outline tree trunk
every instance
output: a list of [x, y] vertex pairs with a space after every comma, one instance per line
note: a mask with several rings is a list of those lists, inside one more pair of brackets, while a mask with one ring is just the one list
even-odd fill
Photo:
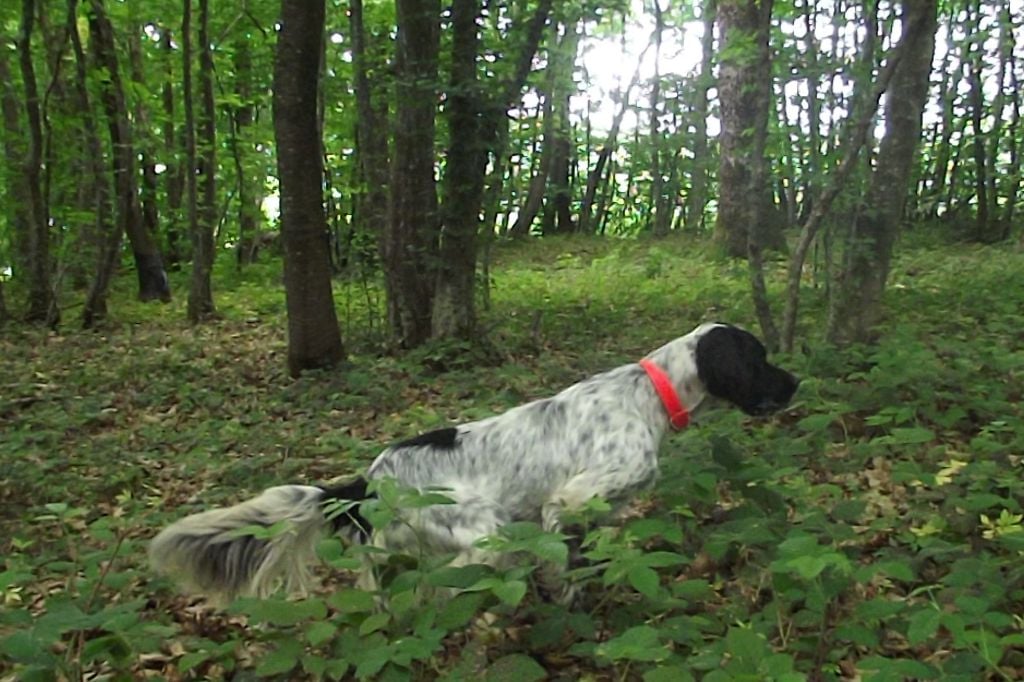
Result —
[[27, 204], [25, 214], [28, 221], [27, 237], [28, 255], [28, 303], [26, 320], [54, 325], [59, 320], [50, 281], [51, 258], [50, 249], [49, 218], [42, 187], [43, 155], [43, 136], [39, 97], [32, 55], [31, 39], [34, 28], [36, 6], [34, 0], [23, 0], [18, 42], [18, 51], [25, 98], [24, 102], [29, 134], [29, 149], [21, 164], [26, 190]]
[[707, 121], [709, 109], [709, 91], [713, 84], [714, 30], [717, 14], [717, 0], [705, 0], [701, 19], [703, 27], [701, 68], [695, 90], [693, 152], [691, 187], [684, 207], [684, 225], [687, 230], [702, 231], [705, 223], [705, 210], [708, 199], [709, 173], [709, 144], [707, 128]]
[[[17, 281], [27, 281], [30, 270], [30, 249], [31, 201], [24, 173], [7, 172], [3, 174], [4, 182], [3, 198], [11, 228], [11, 250], [13, 278]], [[21, 121], [21, 100], [16, 92], [5, 50], [0, 50], [0, 107], [3, 119], [3, 149], [6, 168], [17, 169], [25, 163], [27, 152]]]
[[388, 299], [389, 318], [396, 344], [408, 348], [419, 346], [430, 338], [433, 296], [437, 262], [438, 217], [434, 148], [439, 46], [440, 0], [396, 0], [397, 28], [395, 63], [396, 83], [396, 120], [392, 163], [390, 220], [383, 250]]
[[[507, 156], [509, 137], [509, 121], [508, 112], [510, 108], [520, 102], [522, 91], [531, 72], [532, 64], [545, 31], [554, 0], [540, 0], [525, 27], [525, 34], [519, 42], [519, 52], [515, 55], [514, 68], [499, 88], [499, 97], [490, 99], [487, 103], [482, 131], [488, 143], [491, 158], [495, 160], [494, 165], [501, 166], [500, 160]], [[505, 174], [496, 168], [496, 172], [492, 174], [487, 185], [487, 196], [499, 197], [501, 193], [501, 185], [504, 180]], [[485, 221], [485, 229], [493, 230], [493, 223]]]
[[174, 83], [176, 79], [172, 65], [172, 57], [175, 49], [170, 29], [166, 27], [161, 27], [161, 47], [165, 54], [166, 71], [162, 92], [162, 99], [164, 119], [162, 123], [163, 129], [163, 150], [166, 169], [164, 174], [167, 205], [164, 213], [166, 224], [165, 229], [168, 266], [176, 271], [185, 257], [182, 251], [180, 230], [181, 216], [181, 206], [186, 178], [183, 169], [184, 165], [178, 157], [184, 146], [183, 136], [176, 128]]
[[[1021, 179], [1021, 165], [1020, 152], [1022, 144], [1021, 139], [1021, 98], [1022, 94], [1017, 69], [1010, 67], [1010, 74], [1013, 112], [1007, 134], [1010, 144], [1009, 158], [1010, 166], [1009, 176], [1006, 180], [1007, 190], [1001, 221], [1004, 227], [1005, 234], [1004, 238], [1009, 238], [1011, 230], [1014, 224], [1017, 200]], [[1024, 231], [1021, 238], [1024, 239]]]
[[559, 41], [551, 58], [552, 82], [551, 92], [552, 116], [551, 139], [545, 138], [545, 145], [551, 145], [551, 157], [548, 172], [548, 193], [542, 227], [542, 234], [562, 233], [566, 234], [576, 230], [571, 211], [570, 159], [572, 147], [572, 130], [569, 114], [570, 99], [575, 87], [573, 76], [580, 34], [576, 20], [565, 23], [565, 32]]
[[537, 171], [529, 181], [526, 198], [509, 232], [510, 236], [515, 238], [528, 236], [534, 221], [541, 208], [543, 201], [554, 153], [554, 135], [553, 131], [554, 123], [551, 92], [549, 87], [548, 94], [540, 93], [544, 99], [541, 114], [542, 118], [541, 133], [543, 141], [539, 151], [540, 156]]
[[[986, 114], [986, 104], [982, 89], [982, 74], [984, 57], [982, 47], [977, 41], [971, 41], [972, 47], [968, 61], [969, 109], [973, 135], [972, 140], [974, 166], [976, 223], [975, 224], [975, 240], [982, 242], [990, 241], [989, 230], [989, 206], [985, 134], [982, 128], [982, 121]], [[970, 11], [973, 17], [969, 30], [971, 35], [977, 35], [980, 23], [981, 5], [980, 0], [975, 0]]]
[[263, 165], [254, 154], [254, 146], [247, 133], [255, 121], [255, 109], [252, 88], [253, 70], [250, 40], [247, 35], [238, 36], [235, 44], [234, 59], [236, 82], [235, 86], [239, 104], [231, 109], [232, 134], [231, 147], [237, 177], [236, 184], [239, 223], [235, 251], [235, 260], [238, 267], [254, 262], [260, 247], [263, 192], [262, 187]]
[[652, 81], [650, 104], [649, 138], [651, 183], [650, 203], [651, 211], [648, 215], [648, 226], [655, 237], [667, 237], [669, 224], [665, 222], [662, 213], [664, 182], [662, 165], [664, 140], [660, 125], [659, 112], [659, 101], [661, 97], [661, 70], [660, 65], [662, 38], [665, 26], [659, 0], [653, 0], [653, 11], [655, 19], [654, 40], [654, 71]]
[[789, 263], [787, 283], [787, 292], [781, 337], [781, 347], [787, 352], [793, 352], [799, 304], [801, 278], [807, 255], [819, 229], [830, 212], [833, 203], [843, 189], [856, 166], [869, 135], [881, 97], [887, 91], [899, 65], [909, 48], [909, 43], [904, 32], [904, 38], [891, 54], [885, 66], [879, 74], [871, 94], [864, 98], [859, 113], [844, 124], [844, 155], [835, 171], [830, 174], [827, 186], [818, 195], [810, 199], [811, 210], [802, 226], [801, 233]]
[[436, 338], [455, 338], [472, 340], [475, 332], [475, 288], [477, 240], [482, 206], [487, 154], [480, 128], [483, 107], [477, 75], [477, 62], [479, 47], [477, 20], [481, 8], [478, 0], [453, 0], [451, 12], [452, 28], [451, 82], [447, 100], [449, 139], [445, 179], [445, 199], [442, 207], [443, 225], [440, 242], [438, 277], [433, 302], [432, 335]]
[[78, 0], [68, 0], [67, 25], [72, 44], [76, 70], [75, 87], [79, 110], [82, 117], [88, 167], [93, 189], [92, 208], [95, 226], [92, 237], [95, 242], [96, 269], [83, 307], [82, 326], [86, 329], [93, 328], [98, 321], [106, 317], [109, 286], [114, 275], [122, 244], [122, 234], [111, 215], [109, 182], [103, 168], [104, 159], [100, 134], [88, 90], [88, 65], [78, 30]]
[[772, 2], [752, 0], [721, 0], [718, 9], [718, 20], [722, 44], [721, 52], [730, 56], [721, 60], [718, 85], [721, 110], [719, 185], [719, 206], [714, 239], [730, 257], [747, 256], [749, 240], [762, 247], [754, 237], [758, 236], [763, 218], [764, 199], [768, 194], [765, 149], [770, 102], [771, 67], [768, 40]]
[[633, 90], [639, 81], [641, 65], [646, 54], [653, 42], [649, 42], [639, 57], [630, 82], [626, 88], [619, 93], [619, 108], [614, 118], [605, 143], [599, 151], [597, 161], [589, 173], [582, 201], [578, 223], [579, 232], [589, 234], [595, 232], [592, 218], [594, 202], [613, 151], [616, 145], [621, 124], [629, 108], [629, 101]]
[[866, 197], [847, 245], [844, 265], [830, 306], [827, 335], [832, 343], [868, 341], [881, 317], [882, 296], [888, 274], [892, 251], [909, 188], [912, 166], [920, 138], [923, 107], [926, 103], [936, 27], [936, 5], [930, 0], [904, 0], [901, 24], [908, 41], [905, 52], [895, 70], [885, 106], [886, 127]]
[[377, 101], [371, 76], [369, 56], [366, 43], [362, 0], [351, 0], [349, 13], [352, 42], [353, 73], [357, 111], [356, 138], [356, 152], [360, 173], [360, 182], [355, 199], [357, 222], [353, 229], [372, 235], [383, 253], [385, 235], [387, 231], [389, 191], [389, 155], [387, 134], [387, 103]]
[[[154, 237], [159, 234], [159, 215], [157, 199], [158, 176], [156, 170], [156, 161], [153, 142], [150, 131], [151, 127], [149, 112], [140, 99], [134, 110], [134, 130], [138, 131], [137, 144], [141, 169], [141, 212], [144, 229]], [[141, 40], [142, 29], [138, 28], [131, 32], [128, 40], [132, 82], [141, 89], [146, 88]]]
[[127, 234], [131, 243], [138, 276], [139, 289], [138, 296], [141, 301], [160, 300], [166, 302], [170, 301], [171, 293], [159, 250], [154, 238], [144, 227], [138, 193], [136, 158], [128, 109], [120, 76], [113, 30], [104, 9], [102, 0], [90, 0], [89, 25], [97, 62], [108, 74], [101, 87], [101, 95], [107, 118], [112, 150], [111, 154], [116, 196], [118, 229]]
[[322, 192], [321, 142], [317, 118], [318, 78], [325, 17], [325, 0], [281, 0], [281, 16], [273, 78], [273, 114], [281, 198], [281, 231], [284, 248], [284, 276], [288, 317], [288, 366], [291, 376], [297, 376], [304, 370], [334, 366], [345, 357], [331, 290], [329, 250]]
[[216, 136], [215, 105], [213, 87], [213, 64], [209, 33], [209, 0], [199, 0], [199, 71], [200, 103], [198, 125], [200, 151], [197, 161], [195, 178], [201, 182], [202, 196], [197, 208], [197, 222], [193, 225], [192, 240], [192, 272], [187, 314], [190, 322], [196, 324], [212, 317], [216, 313], [212, 295], [211, 275], [215, 254], [214, 230], [217, 222], [216, 167]]
[[723, 52], [732, 56], [722, 60], [719, 78], [719, 94], [722, 124], [719, 178], [720, 197], [715, 239], [727, 254], [734, 257], [746, 256], [749, 264], [754, 306], [765, 341], [770, 348], [778, 346], [778, 335], [769, 306], [763, 272], [762, 251], [769, 243], [769, 224], [767, 213], [771, 194], [767, 179], [767, 163], [765, 157], [768, 118], [771, 107], [771, 67], [769, 46], [772, 0], [723, 0], [719, 5], [718, 16]]

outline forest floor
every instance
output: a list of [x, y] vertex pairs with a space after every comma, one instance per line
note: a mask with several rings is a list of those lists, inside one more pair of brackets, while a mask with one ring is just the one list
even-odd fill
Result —
[[[400, 356], [381, 354], [380, 292], [356, 280], [336, 283], [336, 300], [351, 358], [343, 369], [291, 379], [286, 376], [284, 302], [278, 261], [215, 272], [218, 321], [194, 329], [185, 322], [184, 293], [169, 305], [132, 303], [130, 272], [120, 277], [108, 326], [90, 334], [67, 328], [59, 334], [8, 326], [0, 346], [0, 680], [329, 678], [432, 679], [800, 680], [1017, 679], [1024, 677], [1024, 254], [1009, 248], [925, 244], [905, 238], [890, 279], [884, 335], [876, 346], [834, 350], [821, 343], [822, 290], [805, 289], [802, 352], [778, 361], [804, 379], [794, 405], [766, 421], [720, 410], [665, 443], [660, 485], [623, 526], [592, 525], [585, 547], [591, 564], [576, 575], [585, 597], [570, 611], [537, 598], [525, 567], [464, 577], [468, 591], [443, 603], [418, 602], [412, 592], [443, 577], [441, 567], [404, 567], [376, 604], [351, 587], [351, 557], [329, 543], [323, 546], [325, 590], [304, 601], [238, 602], [224, 614], [178, 594], [145, 566], [145, 543], [159, 528], [187, 513], [243, 499], [272, 484], [323, 481], [361, 471], [385, 443], [439, 426], [485, 417], [635, 358], [711, 318], [754, 328], [745, 267], [712, 259], [703, 243], [568, 239], [497, 247], [489, 307], [481, 315], [490, 351], [437, 346]], [[522, 528], [511, 542], [526, 555], [559, 554], [558, 540]], [[769, 263], [771, 290], [781, 293], [785, 263]]]

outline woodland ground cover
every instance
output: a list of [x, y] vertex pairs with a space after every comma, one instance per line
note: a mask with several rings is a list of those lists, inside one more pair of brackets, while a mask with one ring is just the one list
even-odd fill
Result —
[[[219, 322], [192, 328], [183, 323], [183, 300], [163, 307], [133, 305], [122, 277], [117, 319], [98, 332], [60, 335], [8, 327], [0, 341], [0, 592], [0, 679], [219, 679], [334, 677], [403, 678], [726, 680], [871, 679], [1019, 679], [1024, 673], [1024, 434], [1020, 404], [1024, 382], [1024, 254], [1010, 249], [919, 241], [910, 233], [894, 266], [887, 295], [889, 318], [879, 344], [837, 351], [815, 341], [824, 311], [808, 301], [803, 351], [781, 361], [804, 379], [797, 401], [785, 413], [757, 422], [721, 410], [664, 444], [662, 481], [625, 524], [609, 528], [592, 520], [584, 549], [591, 563], [576, 575], [587, 595], [580, 608], [568, 612], [534, 596], [528, 565], [502, 573], [397, 562], [380, 609], [343, 571], [323, 569], [328, 589], [304, 601], [241, 601], [223, 615], [179, 595], [145, 567], [145, 542], [158, 528], [187, 512], [234, 501], [277, 482], [317, 482], [360, 470], [386, 442], [446, 423], [484, 417], [636, 357], [708, 318], [753, 325], [745, 266], [711, 259], [701, 243], [551, 238], [497, 249], [491, 309], [482, 315], [494, 357], [435, 344], [400, 357], [379, 355], [378, 293], [357, 283], [336, 283], [336, 298], [352, 360], [342, 370], [289, 379], [284, 368], [284, 305], [279, 262], [217, 271]], [[529, 555], [562, 556], [564, 544], [530, 527], [516, 527], [501, 541]], [[469, 589], [456, 598], [422, 606], [413, 593], [424, 586], [458, 585]], [[330, 540], [321, 549], [326, 565], [344, 569], [354, 558]], [[498, 617], [487, 630], [472, 623], [484, 608]], [[768, 266], [774, 291], [781, 288], [785, 265]]]

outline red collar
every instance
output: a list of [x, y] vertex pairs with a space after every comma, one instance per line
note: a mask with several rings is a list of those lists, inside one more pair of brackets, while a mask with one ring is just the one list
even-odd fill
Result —
[[672, 427], [677, 430], [685, 428], [689, 422], [689, 413], [681, 401], [671, 381], [665, 372], [652, 361], [646, 358], [639, 361], [640, 366], [645, 370], [667, 413]]

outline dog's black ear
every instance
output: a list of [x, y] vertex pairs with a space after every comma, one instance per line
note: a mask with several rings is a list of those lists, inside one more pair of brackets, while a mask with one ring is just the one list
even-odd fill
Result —
[[756, 383], [759, 378], [759, 368], [767, 363], [765, 348], [753, 335], [734, 326], [722, 325], [714, 327], [700, 337], [697, 344], [696, 361], [699, 378], [711, 395], [727, 400], [748, 412], [754, 410], [759, 400]]
[[767, 359], [767, 351], [761, 342], [750, 333], [730, 325], [721, 325], [712, 328], [698, 340], [696, 355], [698, 375], [710, 395], [727, 400], [751, 415], [764, 415], [779, 409], [789, 403], [799, 384], [799, 380], [787, 371], [770, 364]]

